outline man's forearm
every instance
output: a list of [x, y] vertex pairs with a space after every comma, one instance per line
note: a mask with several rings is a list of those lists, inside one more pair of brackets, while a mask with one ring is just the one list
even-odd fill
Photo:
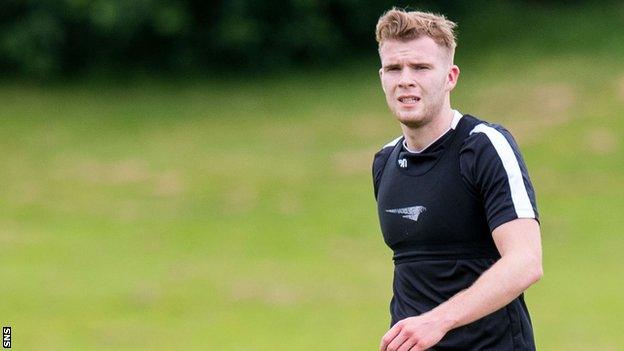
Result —
[[468, 324], [485, 316], [499, 309], [508, 304], [531, 285], [540, 279], [542, 275], [541, 260], [518, 256], [509, 255], [501, 258], [478, 278], [471, 287], [458, 293], [448, 300], [427, 313], [430, 317], [441, 321], [445, 326], [449, 330]]

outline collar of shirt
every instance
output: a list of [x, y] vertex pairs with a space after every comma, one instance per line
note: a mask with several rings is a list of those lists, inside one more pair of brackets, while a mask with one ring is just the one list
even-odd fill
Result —
[[450, 130], [454, 130], [459, 122], [463, 115], [458, 111], [453, 109], [453, 117], [450, 125], [439, 137], [434, 140], [428, 145], [422, 149], [418, 151], [419, 150], [413, 150], [409, 149], [406, 143], [406, 139], [403, 139], [403, 148], [410, 153], [415, 154], [419, 154], [423, 152], [442, 139], [446, 135], [447, 135]]

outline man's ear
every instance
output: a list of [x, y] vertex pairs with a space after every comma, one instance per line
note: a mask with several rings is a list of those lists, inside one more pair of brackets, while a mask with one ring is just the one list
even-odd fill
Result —
[[454, 89], [457, 83], [460, 72], [460, 68], [456, 65], [452, 65], [449, 70], [447, 77], [447, 81], [448, 91], [450, 91]]

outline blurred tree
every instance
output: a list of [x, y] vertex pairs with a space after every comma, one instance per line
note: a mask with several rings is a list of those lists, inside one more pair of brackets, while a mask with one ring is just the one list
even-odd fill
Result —
[[3, 0], [0, 4], [0, 71], [36, 77], [75, 75], [98, 70], [148, 70], [158, 72], [190, 70], [235, 70], [263, 71], [288, 67], [345, 61], [359, 55], [373, 56], [375, 51], [374, 28], [378, 16], [394, 5], [443, 13], [453, 20], [459, 22], [460, 46], [466, 43], [482, 48], [508, 42], [524, 33], [518, 28], [529, 28], [530, 21], [541, 14], [557, 17], [557, 12], [548, 9], [562, 9], [572, 6], [589, 8], [600, 2], [564, 1], [509, 0], [493, 2], [484, 0], [461, 1], [441, 0], [402, 1], [374, 0], [259, 0], [201, 1], [197, 0]]

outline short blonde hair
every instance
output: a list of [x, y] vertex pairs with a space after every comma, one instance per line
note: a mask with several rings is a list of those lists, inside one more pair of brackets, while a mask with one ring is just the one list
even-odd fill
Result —
[[416, 11], [406, 11], [395, 7], [385, 13], [380, 17], [376, 26], [376, 39], [380, 47], [385, 40], [395, 40], [406, 41], [419, 38], [424, 35], [433, 39], [436, 43], [449, 49], [452, 55], [456, 47], [456, 38], [454, 30], [457, 25], [442, 15], [432, 13]]

